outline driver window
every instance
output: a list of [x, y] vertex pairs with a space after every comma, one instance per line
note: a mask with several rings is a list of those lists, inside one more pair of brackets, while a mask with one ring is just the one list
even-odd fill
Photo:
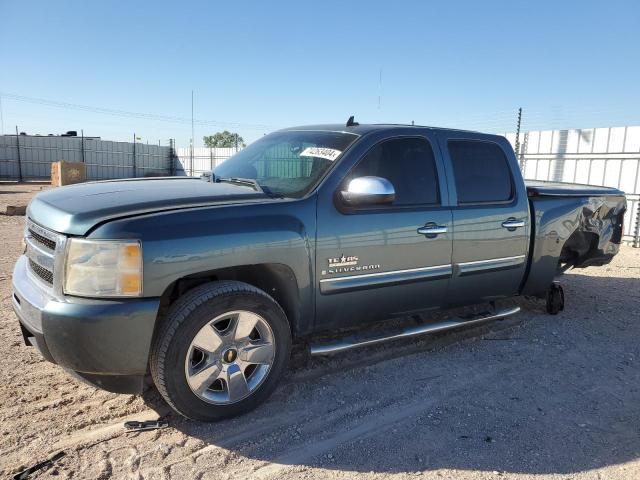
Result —
[[420, 138], [400, 138], [385, 141], [380, 143], [371, 149], [354, 168], [348, 176], [346, 184], [352, 179], [363, 176], [376, 176], [385, 178], [393, 184], [396, 194], [395, 200], [391, 206], [424, 205], [434, 205], [440, 202], [437, 173], [433, 151], [429, 142]]

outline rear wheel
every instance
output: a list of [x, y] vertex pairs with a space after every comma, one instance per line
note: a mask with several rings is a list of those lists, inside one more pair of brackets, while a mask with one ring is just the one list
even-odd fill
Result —
[[168, 403], [179, 413], [191, 419], [210, 421], [231, 417], [255, 408], [271, 394], [287, 366], [291, 345], [290, 329], [284, 313], [278, 304], [266, 293], [248, 284], [234, 281], [208, 283], [190, 291], [173, 305], [154, 342], [151, 357], [151, 372], [157, 388]]
[[552, 315], [555, 315], [564, 310], [564, 292], [562, 287], [558, 282], [553, 282], [549, 288], [547, 292], [546, 303], [546, 312]]

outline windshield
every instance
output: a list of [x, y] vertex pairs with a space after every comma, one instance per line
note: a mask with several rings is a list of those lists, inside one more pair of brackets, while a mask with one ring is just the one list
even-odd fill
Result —
[[359, 137], [349, 133], [318, 131], [285, 131], [270, 134], [256, 141], [215, 168], [213, 172], [218, 182], [242, 179], [254, 180], [266, 193], [275, 196], [300, 197], [309, 192], [345, 149]]

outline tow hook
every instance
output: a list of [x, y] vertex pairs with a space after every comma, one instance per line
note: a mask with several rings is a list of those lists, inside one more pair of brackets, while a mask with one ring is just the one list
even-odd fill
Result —
[[562, 286], [557, 282], [553, 282], [549, 288], [547, 292], [546, 301], [546, 312], [552, 315], [555, 315], [564, 310], [564, 292]]

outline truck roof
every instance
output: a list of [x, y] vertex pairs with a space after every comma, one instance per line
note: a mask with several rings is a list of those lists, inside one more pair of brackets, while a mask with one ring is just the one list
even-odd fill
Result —
[[[347, 126], [343, 123], [340, 124], [337, 123], [333, 124], [319, 124], [290, 127], [279, 130], [282, 131], [303, 130], [324, 131], [329, 131], [351, 133], [358, 135], [363, 135], [374, 131], [389, 130], [397, 130], [409, 128], [426, 129], [437, 131], [446, 131], [467, 132], [477, 134], [483, 134], [485, 133], [475, 131], [458, 129], [434, 127], [430, 126], [405, 124], [357, 124], [353, 126]], [[494, 134], [485, 134], [489, 136]]]

